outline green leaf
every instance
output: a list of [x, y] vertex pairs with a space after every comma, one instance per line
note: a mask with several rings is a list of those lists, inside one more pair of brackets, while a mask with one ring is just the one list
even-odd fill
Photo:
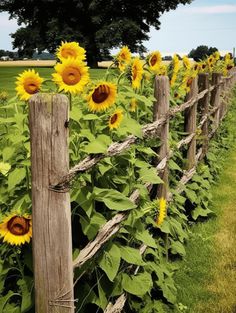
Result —
[[138, 138], [142, 138], [142, 128], [140, 124], [135, 120], [131, 118], [127, 117], [124, 117], [122, 123], [120, 127], [120, 129], [126, 130], [129, 133], [138, 137]]
[[11, 169], [11, 165], [8, 163], [0, 162], [0, 173], [5, 176], [6, 176], [10, 169]]
[[158, 281], [158, 285], [161, 289], [163, 293], [163, 295], [167, 300], [168, 301], [173, 304], [176, 302], [176, 295], [177, 291], [174, 285], [174, 282], [172, 278], [171, 277], [167, 277], [164, 281]]
[[144, 230], [140, 232], [136, 232], [135, 234], [135, 238], [141, 241], [146, 245], [150, 247], [157, 248], [157, 246], [156, 242], [149, 232], [148, 230]]
[[139, 180], [140, 180], [144, 183], [148, 183], [150, 182], [154, 184], [159, 184], [163, 183], [163, 182], [159, 176], [154, 168], [141, 168], [139, 171], [139, 176], [140, 174]]
[[16, 150], [12, 147], [5, 147], [2, 152], [3, 160], [5, 162], [9, 160], [13, 155], [15, 151]]
[[80, 108], [79, 107], [79, 106], [74, 105], [73, 104], [72, 109], [70, 113], [70, 118], [73, 120], [78, 121], [80, 120], [82, 116], [82, 112]]
[[83, 120], [88, 120], [86, 121], [92, 120], [96, 120], [100, 118], [98, 115], [94, 114], [90, 113], [92, 114], [89, 114], [83, 115]]
[[200, 216], [201, 217], [207, 217], [209, 215], [213, 215], [215, 214], [212, 210], [208, 209], [204, 209], [200, 207], [196, 207], [191, 213], [193, 219], [196, 220], [198, 220], [196, 219]]
[[88, 153], [92, 153], [95, 154], [100, 153], [104, 153], [106, 152], [108, 147], [111, 143], [111, 140], [109, 136], [103, 135], [99, 135], [95, 140], [91, 142], [86, 146], [84, 147], [84, 151]]
[[186, 189], [185, 191], [186, 195], [188, 198], [192, 203], [196, 203], [198, 199], [196, 193], [192, 190], [190, 189]]
[[143, 265], [145, 264], [143, 260], [139, 250], [131, 247], [125, 246], [120, 246], [119, 249], [120, 247], [121, 258], [127, 262], [128, 263], [138, 265]]
[[170, 169], [173, 170], [177, 170], [181, 172], [182, 172], [182, 170], [176, 162], [175, 163], [172, 159], [170, 160], [169, 160], [168, 164]]
[[186, 253], [184, 246], [181, 242], [177, 241], [172, 241], [171, 244], [170, 249], [171, 247], [171, 253], [174, 254], [178, 254], [183, 257], [187, 254]]
[[141, 273], [135, 276], [129, 276], [125, 273], [123, 273], [122, 278], [122, 285], [125, 291], [126, 291], [131, 294], [141, 297], [145, 295], [146, 293], [150, 291], [153, 285], [152, 280], [152, 278], [150, 274], [146, 272], [142, 273]]
[[20, 287], [22, 296], [21, 311], [23, 313], [28, 311], [32, 306], [32, 300], [31, 293], [33, 285], [33, 279], [30, 277], [25, 276], [24, 279], [21, 279], [17, 281], [17, 285]]
[[120, 250], [114, 243], [107, 252], [105, 250], [99, 262], [99, 265], [103, 270], [106, 274], [110, 281], [113, 281], [117, 274], [119, 269], [120, 264], [121, 254]]
[[10, 172], [10, 173], [8, 177], [8, 190], [12, 190], [17, 184], [21, 183], [21, 182], [26, 176], [26, 172], [25, 168], [17, 168]]
[[112, 210], [123, 211], [129, 210], [137, 207], [136, 206], [133, 202], [132, 202], [120, 192], [113, 189], [103, 189], [95, 187], [93, 191], [94, 196], [95, 200], [99, 201], [104, 202], [107, 207]]

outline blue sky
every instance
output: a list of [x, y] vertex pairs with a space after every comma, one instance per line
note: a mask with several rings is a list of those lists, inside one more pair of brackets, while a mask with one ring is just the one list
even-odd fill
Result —
[[[175, 11], [166, 12], [161, 18], [161, 29], [158, 31], [151, 27], [150, 40], [143, 44], [150, 50], [159, 50], [163, 53], [171, 53], [176, 52], [181, 53], [188, 53], [191, 49], [203, 44], [210, 46], [214, 46], [223, 51], [232, 51], [232, 49], [236, 44], [236, 0], [195, 0], [189, 5], [179, 5]], [[14, 32], [18, 27], [18, 26], [15, 20], [8, 20], [8, 15], [5, 13], [0, 13], [0, 27], [1, 31], [0, 40], [0, 49], [12, 50], [10, 33]]]

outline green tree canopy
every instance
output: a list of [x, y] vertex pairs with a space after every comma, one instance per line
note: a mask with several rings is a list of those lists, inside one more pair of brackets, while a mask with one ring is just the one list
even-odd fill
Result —
[[192, 49], [189, 54], [188, 56], [198, 62], [199, 61], [204, 59], [209, 56], [216, 51], [218, 51], [219, 50], [215, 47], [209, 47], [205, 45], [201, 45], [196, 48], [197, 49]]
[[87, 50], [87, 59], [90, 66], [96, 65], [98, 60], [103, 56], [109, 55], [109, 49], [123, 45], [128, 45], [132, 52], [144, 52], [145, 48], [141, 42], [149, 39], [148, 33], [152, 25], [158, 30], [160, 26], [159, 18], [161, 14], [167, 11], [176, 9], [178, 4], [186, 4], [191, 2], [191, 0], [126, 0], [30, 0], [19, 1], [18, 0], [0, 0], [0, 11], [7, 11], [11, 18], [17, 18], [18, 24], [22, 26], [12, 35], [14, 48], [18, 48], [19, 54], [31, 56], [36, 49], [40, 52], [46, 50], [53, 52], [58, 45], [64, 40], [71, 41], [77, 41]]

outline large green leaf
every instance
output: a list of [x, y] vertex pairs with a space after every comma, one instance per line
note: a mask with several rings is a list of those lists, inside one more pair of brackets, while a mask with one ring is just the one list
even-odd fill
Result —
[[152, 278], [150, 274], [146, 272], [142, 273], [141, 273], [135, 276], [130, 276], [125, 273], [123, 273], [122, 278], [122, 285], [125, 291], [126, 291], [131, 294], [141, 297], [145, 295], [146, 293], [150, 291], [153, 285], [152, 280]]
[[125, 246], [120, 246], [120, 248], [121, 258], [127, 262], [128, 263], [139, 265], [143, 265], [145, 264], [143, 260], [139, 250], [131, 247]]
[[22, 296], [21, 309], [21, 313], [27, 312], [32, 306], [32, 296], [31, 296], [33, 284], [33, 279], [30, 277], [25, 276], [24, 279], [21, 279], [17, 281], [17, 285], [20, 287]]
[[159, 176], [154, 168], [141, 168], [139, 171], [139, 180], [140, 180], [144, 183], [148, 183], [159, 184], [163, 183], [163, 182]]
[[109, 249], [108, 251], [104, 251], [102, 256], [100, 260], [99, 261], [99, 265], [103, 270], [106, 274], [110, 281], [113, 281], [117, 274], [119, 269], [120, 264], [121, 254], [120, 250], [114, 243]]
[[148, 230], [142, 230], [144, 231], [136, 232], [135, 234], [135, 238], [141, 241], [146, 245], [150, 247], [157, 248], [157, 246], [156, 242], [149, 232]]
[[137, 206], [121, 193], [119, 191], [112, 189], [103, 189], [95, 187], [93, 191], [94, 196], [95, 200], [99, 201], [104, 202], [107, 207], [112, 210], [123, 211], [132, 209], [136, 207]]
[[16, 168], [11, 172], [9, 173], [8, 180], [8, 190], [12, 190], [15, 186], [22, 182], [22, 181], [26, 176], [26, 172], [25, 168]]

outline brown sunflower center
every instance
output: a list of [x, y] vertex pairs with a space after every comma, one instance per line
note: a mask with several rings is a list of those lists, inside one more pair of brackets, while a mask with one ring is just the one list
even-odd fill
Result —
[[21, 236], [26, 234], [27, 233], [28, 233], [30, 226], [30, 220], [20, 216], [14, 216], [8, 221], [7, 226], [8, 230], [13, 234], [17, 236]]
[[109, 94], [109, 87], [105, 85], [101, 85], [97, 87], [94, 91], [92, 95], [92, 98], [94, 102], [99, 104], [103, 102], [108, 98]]
[[66, 67], [68, 68], [65, 68], [62, 74], [62, 79], [65, 84], [70, 85], [75, 85], [81, 80], [81, 76], [80, 72], [78, 68], [70, 67]]
[[62, 49], [61, 53], [62, 57], [66, 58], [71, 57], [76, 57], [76, 54], [74, 50], [66, 49]]
[[233, 68], [233, 66], [232, 65], [228, 65], [227, 68], [227, 70], [229, 70]]
[[24, 84], [24, 88], [27, 93], [30, 94], [34, 94], [38, 92], [39, 90], [39, 86], [35, 83], [30, 81], [26, 81]]
[[113, 124], [117, 121], [118, 117], [118, 114], [116, 113], [112, 115], [111, 120], [110, 119], [111, 124]]
[[153, 56], [152, 57], [150, 61], [152, 67], [153, 66], [156, 64], [157, 60], [157, 56], [155, 55]]
[[191, 78], [189, 78], [187, 82], [187, 86], [190, 87], [192, 83], [193, 79]]

